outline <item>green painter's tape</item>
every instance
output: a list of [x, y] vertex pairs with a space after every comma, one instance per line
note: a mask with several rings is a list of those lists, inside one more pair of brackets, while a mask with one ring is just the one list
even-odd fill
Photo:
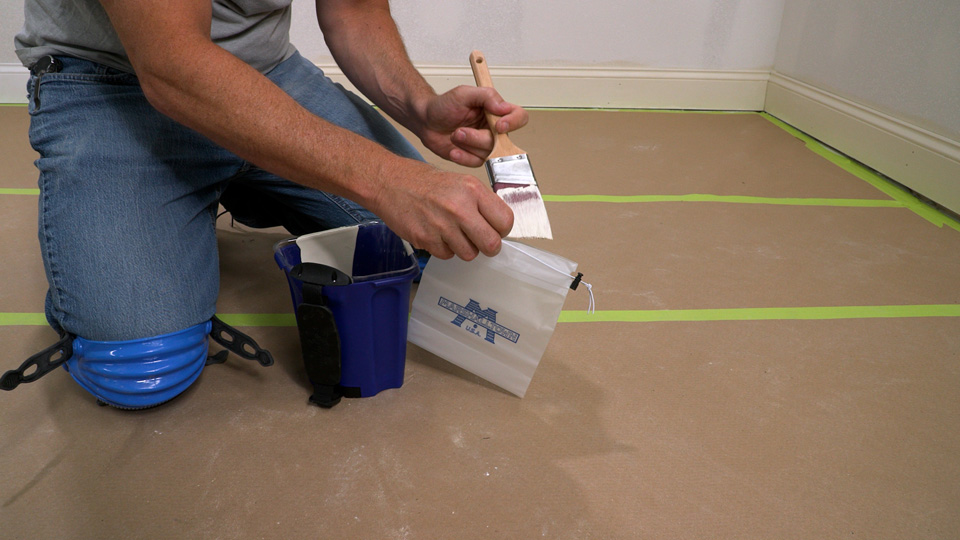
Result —
[[296, 318], [294, 314], [291, 313], [287, 314], [217, 314], [217, 317], [224, 322], [232, 326], [265, 327], [289, 327], [296, 326]]
[[628, 112], [682, 114], [703, 114], [726, 115], [741, 115], [760, 114], [759, 111], [741, 110], [683, 109], [665, 109], [643, 108], [623, 108], [601, 107], [534, 107], [528, 106], [524, 109], [539, 111], [582, 112]]
[[893, 200], [818, 198], [780, 198], [745, 196], [726, 196], [703, 194], [671, 195], [643, 195], [631, 196], [609, 195], [548, 195], [544, 194], [543, 199], [548, 202], [590, 202], [623, 203], [676, 202], [706, 202], [803, 206], [860, 207], [895, 208], [904, 208], [903, 202]]
[[947, 215], [921, 200], [907, 190], [880, 176], [877, 172], [854, 160], [832, 151], [818, 140], [772, 116], [766, 113], [760, 113], [761, 116], [790, 134], [804, 142], [808, 149], [853, 175], [869, 183], [921, 217], [939, 227], [946, 225], [960, 232], [960, 223]]
[[619, 310], [599, 311], [591, 314], [585, 311], [563, 311], [558, 322], [658, 322], [681, 321], [693, 322], [712, 321], [789, 320], [820, 320], [886, 318], [953, 317], [960, 317], [960, 305], [956, 304], [946, 305], [909, 305], [861, 306], [762, 308], [707, 309], [671, 310]]
[[45, 326], [48, 324], [45, 316], [43, 313], [6, 313], [0, 312], [0, 326]]
[[[591, 313], [584, 311], [562, 311], [559, 318], [560, 323], [595, 322], [696, 322], [719, 321], [786, 320], [817, 320], [895, 318], [960, 317], [960, 304], [939, 305], [908, 305], [754, 308], [662, 310], [610, 310]], [[278, 314], [218, 314], [219, 318], [227, 324], [244, 327], [296, 327], [296, 320], [294, 314]], [[47, 322], [43, 313], [0, 313], [0, 326], [46, 326]]]
[[[548, 202], [591, 202], [624, 203], [681, 202], [710, 202], [744, 204], [754, 204], [806, 206], [851, 207], [900, 208], [906, 206], [902, 202], [895, 200], [820, 198], [782, 198], [743, 196], [727, 196], [704, 194], [670, 195], [554, 195], [544, 194], [543, 199]], [[0, 195], [39, 195], [39, 189], [26, 189], [0, 188]]]
[[[591, 202], [624, 203], [681, 202], [710, 202], [727, 203], [805, 206], [858, 207], [877, 207], [900, 208], [905, 206], [903, 202], [895, 200], [820, 198], [784, 198], [741, 196], [727, 196], [704, 194], [666, 195], [597, 195], [593, 194], [577, 195], [554, 195], [544, 194], [543, 199], [549, 202]], [[28, 189], [0, 188], [0, 195], [39, 195], [39, 189]]]

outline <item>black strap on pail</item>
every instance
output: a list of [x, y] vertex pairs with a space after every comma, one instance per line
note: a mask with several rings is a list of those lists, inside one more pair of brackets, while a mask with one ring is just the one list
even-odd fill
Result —
[[309, 401], [323, 408], [330, 408], [339, 403], [345, 390], [340, 386], [341, 372], [341, 351], [339, 335], [333, 313], [328, 306], [328, 300], [323, 291], [325, 287], [349, 285], [352, 281], [350, 276], [341, 271], [326, 265], [315, 263], [301, 263], [291, 268], [291, 275], [302, 282], [303, 302], [297, 307], [296, 316], [305, 368], [309, 379], [315, 390]]

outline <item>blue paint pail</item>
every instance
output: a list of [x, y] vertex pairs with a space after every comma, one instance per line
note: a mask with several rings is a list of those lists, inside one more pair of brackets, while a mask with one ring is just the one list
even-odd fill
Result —
[[303, 283], [290, 272], [300, 262], [312, 262], [328, 265], [350, 276], [353, 282], [345, 286], [323, 287], [323, 295], [335, 321], [340, 342], [341, 388], [345, 397], [369, 397], [389, 388], [398, 388], [403, 384], [411, 285], [420, 272], [418, 261], [410, 245], [401, 239], [381, 222], [373, 222], [303, 236], [278, 243], [275, 247], [275, 260], [287, 277], [295, 312], [303, 302]]

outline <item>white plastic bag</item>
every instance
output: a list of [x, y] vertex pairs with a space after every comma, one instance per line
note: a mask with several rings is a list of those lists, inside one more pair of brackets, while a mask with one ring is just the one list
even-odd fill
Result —
[[524, 395], [555, 328], [567, 293], [575, 280], [577, 263], [553, 254], [511, 241], [503, 241], [501, 252], [495, 257], [478, 256], [474, 261], [431, 259], [425, 268], [413, 305], [408, 328], [408, 341], [520, 397]]

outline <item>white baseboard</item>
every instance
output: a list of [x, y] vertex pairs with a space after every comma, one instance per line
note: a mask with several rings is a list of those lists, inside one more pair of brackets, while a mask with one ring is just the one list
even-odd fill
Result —
[[781, 74], [773, 72], [768, 82], [765, 104], [766, 112], [801, 130], [951, 210], [960, 213], [960, 142], [957, 142], [871, 108]]
[[[768, 71], [665, 70], [655, 69], [579, 67], [567, 68], [539, 67], [493, 67], [490, 72], [498, 91], [509, 100], [527, 107], [620, 108], [683, 109], [760, 111], [763, 107]], [[442, 92], [459, 85], [475, 85], [471, 70], [466, 66], [419, 66], [419, 70], [435, 89]], [[348, 85], [340, 69], [334, 65], [319, 64], [326, 74], [338, 82]]]
[[6, 63], [0, 63], [0, 104], [23, 104], [27, 103], [27, 97], [26, 86], [29, 76], [29, 71], [20, 64]]
[[[503, 67], [492, 69], [492, 75], [499, 91], [511, 101], [531, 107], [634, 108], [762, 111], [768, 73], [764, 71], [667, 70], [583, 67], [575, 68], [556, 68]], [[28, 71], [18, 64], [0, 64], [0, 103], [25, 103]], [[420, 70], [431, 85], [440, 92], [461, 84], [475, 84], [468, 66], [421, 66]], [[319, 65], [333, 79], [350, 87], [340, 69], [334, 65], [321, 65]]]

